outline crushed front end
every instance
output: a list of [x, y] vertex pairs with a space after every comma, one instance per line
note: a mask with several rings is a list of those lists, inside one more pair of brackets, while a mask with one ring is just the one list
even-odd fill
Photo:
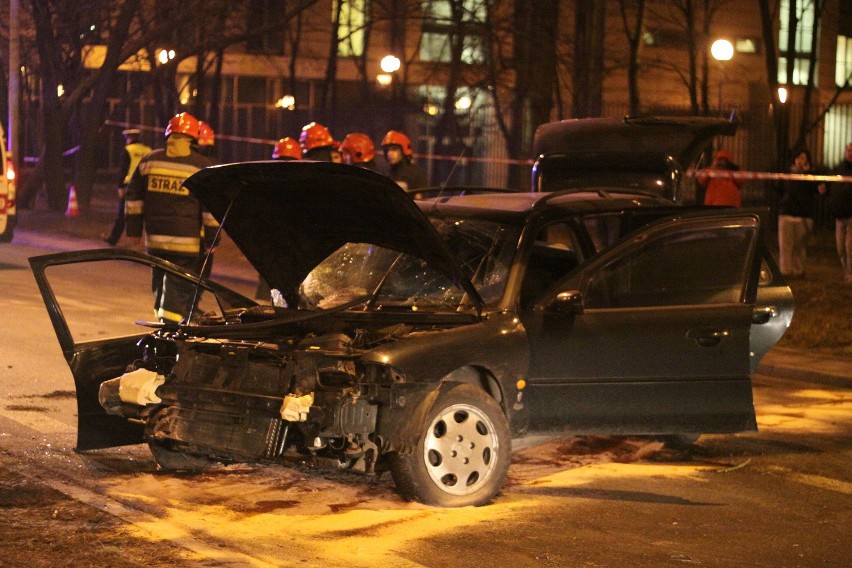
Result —
[[102, 383], [99, 400], [106, 412], [144, 423], [144, 436], [161, 465], [167, 469], [185, 469], [182, 461], [168, 461], [167, 456], [191, 456], [211, 462], [281, 461], [288, 451], [334, 459], [343, 467], [372, 472], [381, 453], [399, 449], [399, 401], [415, 401], [424, 397], [429, 385], [407, 384], [404, 377], [390, 366], [362, 360], [362, 356], [374, 348], [407, 336], [414, 330], [429, 332], [424, 327], [398, 323], [365, 327], [336, 321], [332, 325], [296, 325], [287, 333], [268, 334], [267, 340], [209, 338], [160, 331], [148, 337], [144, 357], [132, 365], [123, 376]]

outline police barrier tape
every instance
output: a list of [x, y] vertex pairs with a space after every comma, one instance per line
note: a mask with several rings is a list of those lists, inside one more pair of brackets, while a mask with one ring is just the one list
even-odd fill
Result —
[[823, 182], [846, 183], [852, 182], [852, 176], [816, 174], [777, 173], [765, 172], [738, 171], [705, 169], [701, 170], [691, 170], [685, 173], [687, 176], [694, 177], [721, 178], [739, 180], [737, 181], [760, 180], [808, 181]]
[[[699, 170], [690, 170], [684, 173], [688, 177], [726, 178], [740, 181], [761, 180], [777, 181], [781, 180], [790, 181], [811, 181], [835, 183], [847, 183], [852, 182], [852, 176], [784, 173], [703, 169]], [[535, 161], [530, 159], [524, 160], [505, 158], [477, 157], [461, 155], [452, 156], [448, 155], [425, 154], [413, 153], [414, 157], [425, 160], [471, 162], [533, 166]], [[279, 141], [258, 138], [216, 134], [216, 140], [263, 144], [273, 146]], [[125, 128], [135, 128], [161, 133], [164, 129], [153, 127], [114, 121], [106, 121], [107, 125]]]

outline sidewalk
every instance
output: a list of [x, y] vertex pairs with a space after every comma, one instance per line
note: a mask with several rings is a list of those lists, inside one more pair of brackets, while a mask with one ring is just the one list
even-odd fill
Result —
[[[18, 210], [18, 224], [14, 237], [14, 243], [36, 247], [58, 252], [63, 251], [103, 248], [109, 246], [101, 240], [100, 235], [108, 231], [112, 225], [116, 203], [112, 188], [100, 188], [94, 195], [89, 213], [85, 216], [66, 218], [63, 213], [49, 211], [37, 205], [33, 210]], [[775, 347], [762, 360], [757, 370], [759, 374], [810, 381], [838, 388], [852, 388], [852, 360], [803, 350]], [[257, 283], [258, 274], [224, 233], [216, 252], [212, 275], [214, 279], [249, 284]], [[127, 241], [121, 241], [118, 246], [130, 248]]]

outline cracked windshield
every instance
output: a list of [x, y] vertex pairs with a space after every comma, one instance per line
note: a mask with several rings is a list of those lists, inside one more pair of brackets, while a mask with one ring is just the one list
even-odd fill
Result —
[[[370, 308], [397, 306], [414, 309], [425, 306], [454, 309], [468, 303], [464, 290], [448, 276], [431, 267], [423, 260], [382, 247], [363, 243], [347, 243], [331, 255], [311, 272], [302, 284], [302, 294], [310, 306], [327, 309], [364, 297]], [[496, 303], [501, 298], [521, 229], [486, 221], [434, 219], [433, 223], [487, 305]]]

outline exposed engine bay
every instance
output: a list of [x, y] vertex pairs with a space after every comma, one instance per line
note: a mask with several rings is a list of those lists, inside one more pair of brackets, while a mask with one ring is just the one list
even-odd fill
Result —
[[278, 461], [289, 451], [335, 459], [341, 467], [372, 473], [382, 452], [403, 450], [393, 419], [393, 406], [415, 402], [411, 394], [427, 392], [423, 385], [406, 385], [406, 378], [389, 366], [361, 360], [364, 354], [377, 347], [442, 325], [433, 323], [384, 325], [373, 316], [347, 313], [288, 323], [299, 311], [262, 306], [221, 317], [200, 320], [191, 331], [210, 330], [211, 337], [231, 323], [270, 323], [282, 327], [272, 335], [264, 325], [264, 341], [250, 339], [238, 340], [185, 335], [182, 331], [157, 331], [144, 339], [144, 357], [130, 366], [124, 375], [102, 383], [98, 400], [107, 413], [144, 422], [144, 436], [161, 466], [167, 469], [203, 469], [205, 462]]

